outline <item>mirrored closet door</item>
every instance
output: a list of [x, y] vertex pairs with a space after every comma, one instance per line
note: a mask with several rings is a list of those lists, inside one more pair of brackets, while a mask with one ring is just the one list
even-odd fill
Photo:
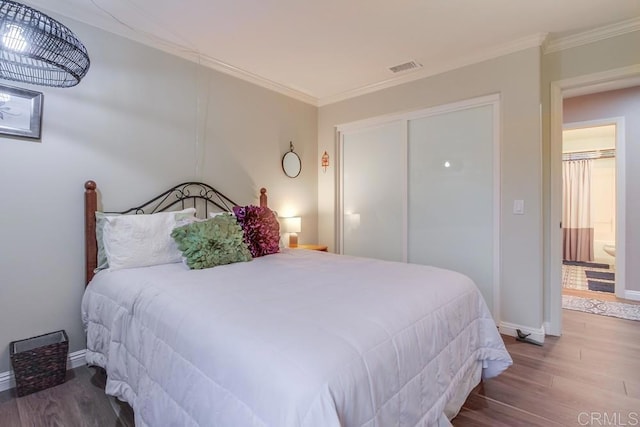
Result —
[[404, 123], [396, 121], [353, 131], [342, 135], [347, 142], [342, 145], [342, 162], [343, 226], [342, 253], [347, 254], [396, 261], [405, 261], [405, 242], [404, 234], [405, 226], [404, 203], [405, 198], [402, 190], [406, 181], [405, 164]]
[[471, 277], [478, 285], [490, 309], [497, 308], [499, 273], [499, 154], [498, 134], [499, 99], [497, 95], [410, 113], [338, 126], [341, 163], [338, 224], [340, 253], [436, 266], [461, 272]]

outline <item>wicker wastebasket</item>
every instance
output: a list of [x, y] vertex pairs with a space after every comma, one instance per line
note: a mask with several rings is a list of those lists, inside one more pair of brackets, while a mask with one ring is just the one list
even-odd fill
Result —
[[65, 381], [68, 352], [68, 337], [64, 330], [58, 331], [10, 343], [10, 357], [15, 376], [17, 395], [22, 396], [61, 384]]

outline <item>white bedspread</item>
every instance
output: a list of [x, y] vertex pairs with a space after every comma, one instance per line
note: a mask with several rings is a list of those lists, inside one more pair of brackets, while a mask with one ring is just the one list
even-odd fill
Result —
[[423, 266], [363, 259], [304, 250], [288, 250], [251, 261], [192, 272], [181, 263], [98, 273], [86, 290], [82, 304], [82, 315], [87, 331], [87, 362], [106, 368], [108, 379], [106, 392], [132, 404], [137, 426], [279, 426], [430, 426], [442, 421], [445, 407], [463, 387], [465, 395], [470, 390], [469, 377], [482, 366], [484, 378], [497, 375], [512, 363], [477, 287], [468, 277], [451, 271]]

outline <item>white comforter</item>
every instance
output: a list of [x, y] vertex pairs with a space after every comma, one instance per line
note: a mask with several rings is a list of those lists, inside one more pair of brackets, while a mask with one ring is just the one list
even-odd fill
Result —
[[99, 272], [87, 288], [82, 304], [82, 314], [87, 332], [87, 362], [106, 368], [108, 379], [106, 392], [130, 403], [135, 412], [136, 426], [278, 426], [431, 426], [443, 421], [446, 405], [466, 394], [478, 382], [481, 367], [485, 378], [497, 375], [512, 363], [477, 287], [468, 277], [451, 271], [423, 266], [379, 261], [301, 250], [286, 251], [247, 262], [191, 272], [181, 263], [134, 269]]

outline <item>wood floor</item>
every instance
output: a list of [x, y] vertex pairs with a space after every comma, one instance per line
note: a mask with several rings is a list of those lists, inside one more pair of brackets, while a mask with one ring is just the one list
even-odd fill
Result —
[[[563, 337], [547, 337], [543, 347], [518, 342], [511, 337], [503, 337], [515, 364], [499, 377], [485, 381], [472, 392], [460, 413], [452, 422], [454, 426], [492, 427], [505, 426], [610, 426], [640, 426], [640, 322], [563, 310]], [[111, 401], [104, 393], [104, 374], [95, 368], [81, 367], [69, 372], [70, 378], [65, 384], [17, 399], [11, 391], [0, 393], [0, 427], [45, 427], [50, 426], [79, 427], [122, 427], [133, 426], [133, 415], [128, 405], [120, 405], [120, 417], [116, 416]]]
[[[106, 377], [101, 369], [84, 366], [68, 371], [67, 380], [64, 384], [19, 398], [15, 396], [15, 391], [11, 390], [0, 393], [0, 426], [6, 427], [134, 427], [133, 414], [128, 405], [116, 402], [114, 398], [108, 398], [104, 393]], [[117, 417], [114, 407], [118, 409], [121, 415]]]
[[452, 422], [455, 427], [464, 426], [576, 426], [580, 425], [609, 426], [625, 426], [640, 425], [640, 322], [573, 311], [563, 310], [563, 337], [546, 337], [544, 347], [518, 342], [512, 337], [502, 337], [514, 361], [513, 366], [496, 378], [485, 381], [472, 392], [459, 414]]

